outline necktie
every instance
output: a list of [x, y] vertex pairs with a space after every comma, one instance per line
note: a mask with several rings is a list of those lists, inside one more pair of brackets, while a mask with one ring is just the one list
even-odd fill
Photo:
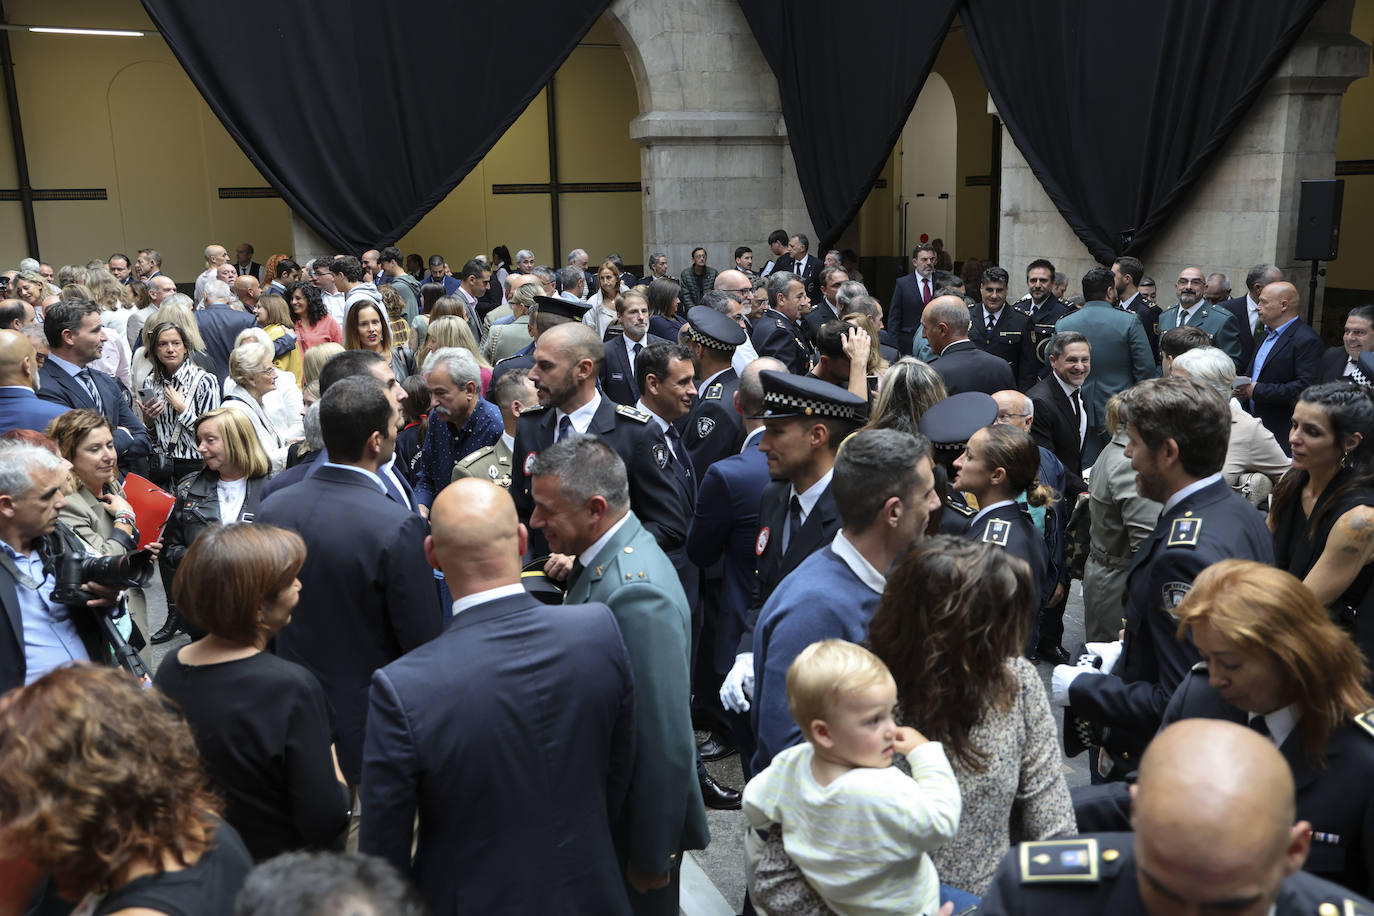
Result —
[[573, 429], [569, 415], [565, 415], [560, 421], [558, 427], [558, 433], [556, 441], [561, 441], [569, 436], [573, 435]]
[[929, 279], [927, 278], [921, 278], [923, 304], [928, 304], [932, 297]]
[[1371, 383], [1356, 361], [1350, 361], [1351, 371], [1348, 377], [1353, 381], [1361, 386], [1370, 387]]
[[633, 346], [633, 355], [636, 360], [644, 348], [641, 342], [636, 342]]
[[788, 515], [783, 534], [782, 550], [785, 555], [796, 531], [801, 527], [801, 505], [798, 495], [793, 495], [790, 502]]
[[1248, 727], [1267, 739], [1272, 740], [1272, 734], [1268, 728], [1264, 716], [1260, 715], [1255, 715], [1248, 720]]
[[992, 332], [995, 328], [996, 322], [996, 316], [990, 313], [986, 317], [986, 327], [988, 332]]
[[103, 412], [103, 405], [99, 392], [94, 383], [89, 370], [84, 368], [77, 373], [77, 378], [93, 401], [97, 410]]
[[689, 482], [690, 488], [695, 493], [695, 486], [693, 480], [693, 471], [692, 464], [683, 444], [680, 433], [676, 427], [670, 425], [667, 429], [665, 434], [676, 459], [683, 469], [685, 475]]
[[567, 582], [569, 588], [578, 578], [585, 568], [579, 559], [575, 559], [572, 566]]
[[1193, 313], [1191, 310], [1184, 310], [1182, 313], [1182, 320], [1178, 326], [1186, 326], [1190, 324]]
[[1080, 450], [1083, 443], [1083, 438], [1082, 433], [1083, 429], [1082, 416], [1081, 393], [1080, 389], [1075, 389], [1071, 396], [1071, 402], [1074, 413], [1076, 430], [1078, 434]]

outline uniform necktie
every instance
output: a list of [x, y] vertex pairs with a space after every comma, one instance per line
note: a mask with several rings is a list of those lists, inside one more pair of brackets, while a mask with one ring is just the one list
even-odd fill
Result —
[[1370, 387], [1371, 383], [1356, 361], [1350, 361], [1351, 371], [1349, 374], [1350, 379], [1361, 386]]
[[575, 582], [585, 568], [579, 559], [574, 559], [566, 585], [570, 586]]
[[1264, 716], [1260, 715], [1255, 715], [1249, 719], [1248, 727], [1267, 739], [1272, 740], [1272, 735], [1268, 727]]
[[665, 433], [676, 459], [681, 466], [694, 492], [695, 488], [693, 481], [693, 470], [690, 458], [686, 451], [679, 430], [670, 424]]
[[83, 368], [77, 374], [77, 378], [95, 404], [97, 410], [103, 412], [103, 404], [98, 390], [88, 369]]
[[570, 437], [573, 433], [573, 428], [569, 416], [565, 415], [559, 422], [558, 431], [558, 435], [556, 441], [561, 441], [566, 438]]
[[1180, 322], [1180, 326], [1189, 326], [1192, 322], [1193, 310], [1184, 310], [1182, 316], [1183, 320]]
[[922, 296], [924, 304], [928, 304], [932, 297], [929, 279], [927, 278], [921, 278], [922, 288]]
[[793, 495], [790, 502], [787, 520], [784, 528], [782, 550], [785, 555], [795, 533], [801, 526], [801, 504], [798, 495]]
[[990, 332], [995, 329], [996, 321], [996, 316], [989, 312], [986, 319], [986, 329]]

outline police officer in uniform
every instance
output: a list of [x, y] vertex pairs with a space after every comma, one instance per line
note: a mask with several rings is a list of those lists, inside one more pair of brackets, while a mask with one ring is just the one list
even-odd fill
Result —
[[932, 456], [936, 470], [937, 489], [941, 494], [942, 507], [938, 524], [938, 532], [963, 537], [968, 536], [970, 523], [978, 508], [969, 505], [963, 494], [953, 490], [952, 483], [956, 475], [954, 463], [964, 452], [968, 439], [979, 429], [992, 425], [997, 419], [998, 409], [996, 401], [989, 395], [974, 391], [956, 394], [932, 406], [920, 418], [918, 431], [932, 441]]
[[580, 322], [590, 307], [586, 302], [560, 297], [536, 296], [534, 309], [529, 318], [529, 327], [534, 329], [533, 340], [525, 347], [513, 355], [497, 362], [493, 368], [490, 386], [494, 386], [503, 374], [514, 369], [523, 369], [527, 371], [534, 366], [534, 352], [538, 338], [544, 332], [557, 325], [575, 321]]
[[1050, 371], [1048, 364], [1048, 347], [1055, 333], [1055, 323], [1072, 310], [1056, 297], [1051, 291], [1055, 270], [1051, 262], [1043, 258], [1032, 261], [1027, 267], [1026, 278], [1029, 296], [1013, 306], [1031, 319], [1031, 331], [1037, 364], [1036, 378], [1043, 379]]
[[1163, 730], [1144, 756], [1133, 798], [1132, 833], [1102, 834], [1021, 844], [1007, 853], [977, 911], [981, 916], [1106, 914], [1125, 916], [1223, 912], [1240, 916], [1374, 916], [1374, 903], [1301, 869], [1312, 845], [1311, 824], [1295, 819], [1294, 784], [1288, 766], [1270, 741], [1239, 724], [1209, 719], [1189, 719]]
[[983, 272], [980, 290], [983, 304], [970, 308], [971, 322], [969, 338], [977, 347], [1004, 360], [1010, 368], [1019, 390], [1026, 391], [1035, 383], [1037, 366], [1032, 334], [1032, 322], [1028, 314], [1007, 306], [1006, 295], [1009, 276], [1004, 269], [993, 265]]
[[803, 279], [787, 271], [774, 271], [768, 278], [765, 289], [768, 297], [768, 307], [753, 323], [752, 339], [754, 347], [759, 356], [768, 356], [781, 360], [793, 374], [802, 375], [808, 373], [814, 358], [814, 349], [799, 323], [811, 306]]
[[699, 478], [716, 460], [739, 453], [744, 437], [743, 421], [734, 405], [734, 395], [739, 387], [739, 379], [732, 365], [734, 350], [748, 338], [743, 329], [727, 316], [707, 306], [694, 306], [688, 314], [687, 346], [691, 352], [698, 382], [697, 400], [687, 417], [682, 438]]
[[1097, 776], [1119, 778], [1134, 768], [1143, 749], [1158, 728], [1174, 689], [1200, 657], [1190, 639], [1177, 639], [1177, 621], [1172, 612], [1190, 590], [1195, 577], [1214, 562], [1233, 557], [1273, 564], [1272, 540], [1260, 514], [1228, 486], [1220, 473], [1226, 454], [1230, 425], [1230, 409], [1218, 391], [1190, 380], [1177, 378], [1144, 380], [1126, 393], [1128, 447], [1141, 495], [1165, 504], [1153, 533], [1136, 552], [1128, 574], [1124, 645], [1111, 674], [1090, 666], [1056, 665], [1052, 680], [1053, 702], [1071, 707], [1074, 716], [1092, 723], [1103, 738], [1103, 753], [1096, 766]]
[[[650, 415], [633, 407], [618, 405], [600, 393], [596, 384], [604, 357], [604, 345], [595, 331], [578, 322], [567, 322], [541, 332], [534, 354], [535, 363], [528, 376], [538, 392], [539, 406], [526, 409], [516, 422], [510, 488], [521, 522], [528, 522], [534, 506], [528, 475], [536, 455], [554, 442], [577, 433], [589, 433], [603, 439], [616, 451], [629, 470], [631, 509], [667, 554], [683, 545], [690, 511], [669, 469], [670, 451], [665, 437]], [[534, 557], [548, 552], [542, 533], [531, 529], [529, 552]]]

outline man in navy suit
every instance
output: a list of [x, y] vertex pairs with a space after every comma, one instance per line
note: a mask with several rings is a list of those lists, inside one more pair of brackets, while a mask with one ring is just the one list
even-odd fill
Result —
[[[359, 852], [383, 857], [414, 880], [432, 913], [547, 911], [550, 899], [569, 912], [628, 914], [630, 909], [610, 830], [625, 801], [635, 761], [634, 683], [626, 648], [611, 610], [601, 602], [547, 607], [521, 586], [521, 559], [528, 538], [507, 492], [487, 480], [463, 479], [444, 489], [433, 503], [433, 532], [423, 545], [427, 560], [444, 571], [454, 595], [453, 621], [442, 635], [373, 673], [364, 750]], [[418, 812], [419, 836], [412, 865], [413, 826]]]
[[307, 544], [307, 560], [299, 575], [303, 597], [287, 626], [276, 636], [276, 654], [307, 667], [321, 683], [334, 715], [339, 765], [348, 783], [356, 788], [361, 776], [368, 682], [373, 672], [440, 634], [443, 617], [431, 569], [425, 561], [424, 546], [429, 525], [420, 516], [390, 499], [378, 472], [393, 456], [399, 412], [382, 383], [372, 377], [354, 377], [335, 382], [320, 400], [321, 431], [329, 455], [310, 478], [262, 500], [257, 520], [297, 530]]
[[600, 376], [601, 388], [612, 401], [627, 406], [632, 406], [639, 400], [641, 392], [636, 379], [635, 363], [637, 355], [652, 344], [670, 342], [648, 333], [649, 311], [644, 296], [634, 291], [627, 291], [616, 303], [618, 317], [624, 334], [605, 341], [605, 357]]
[[461, 284], [459, 280], [450, 274], [445, 258], [441, 255], [435, 254], [429, 257], [429, 275], [424, 278], [423, 282], [437, 283], [444, 287], [446, 296], [455, 296]]
[[124, 390], [115, 378], [98, 370], [87, 369], [88, 364], [99, 357], [104, 339], [99, 306], [85, 299], [54, 303], [45, 310], [44, 330], [50, 349], [49, 356], [39, 370], [39, 398], [72, 409], [82, 408], [99, 410], [114, 428], [114, 442], [121, 472], [146, 471], [147, 458], [151, 449], [149, 434], [126, 400]]
[[12, 330], [0, 330], [0, 435], [16, 428], [43, 431], [51, 420], [71, 409], [66, 406], [39, 399], [35, 391], [39, 376], [35, 347], [24, 335]]
[[1261, 263], [1250, 269], [1246, 278], [1246, 294], [1220, 303], [1220, 307], [1230, 311], [1239, 323], [1241, 350], [1241, 357], [1237, 365], [1237, 373], [1242, 375], [1247, 372], [1253, 361], [1255, 350], [1267, 333], [1258, 315], [1258, 297], [1266, 285], [1284, 279], [1282, 271], [1271, 263]]
[[222, 387], [228, 375], [229, 355], [234, 346], [234, 340], [240, 332], [257, 324], [255, 316], [246, 312], [232, 308], [229, 303], [233, 297], [227, 284], [217, 280], [209, 280], [205, 285], [204, 306], [195, 313], [198, 326], [205, 344], [205, 349], [213, 364], [216, 375]]
[[1281, 281], [1265, 285], [1258, 301], [1258, 315], [1267, 330], [1265, 338], [1257, 348], [1248, 374], [1253, 381], [1236, 389], [1236, 396], [1275, 436], [1285, 454], [1290, 454], [1288, 436], [1294, 407], [1302, 391], [1317, 381], [1324, 346], [1320, 337], [1298, 317], [1299, 295], [1292, 283]]
[[913, 272], [898, 279], [887, 308], [888, 319], [887, 323], [897, 336], [897, 348], [902, 355], [912, 355], [914, 338], [921, 323], [923, 309], [936, 295], [936, 287], [933, 273], [938, 255], [933, 246], [923, 243], [915, 247], [912, 252]]
[[1015, 378], [1007, 361], [981, 349], [969, 339], [971, 312], [957, 296], [943, 296], [932, 301], [923, 312], [922, 323], [926, 338], [935, 354], [931, 366], [943, 380], [949, 395], [970, 391], [977, 391], [990, 395], [999, 390], [1016, 388]]
[[803, 234], [796, 234], [790, 237], [788, 248], [789, 263], [776, 265], [775, 271], [782, 270], [792, 273], [804, 283], [807, 295], [811, 301], [818, 301], [821, 297], [818, 281], [818, 276], [821, 265], [819, 259], [809, 256], [809, 238]]

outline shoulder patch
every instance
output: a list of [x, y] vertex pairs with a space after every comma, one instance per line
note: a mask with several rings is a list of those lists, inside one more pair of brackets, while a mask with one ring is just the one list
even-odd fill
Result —
[[1353, 718], [1354, 724], [1363, 730], [1372, 737], [1374, 737], [1374, 709], [1369, 709]]
[[1161, 600], [1163, 609], [1177, 622], [1177, 617], [1173, 612], [1184, 599], [1192, 587], [1192, 582], [1176, 581], [1168, 581], [1163, 584]]
[[1021, 883], [1054, 883], [1097, 882], [1099, 878], [1099, 863], [1098, 840], [1092, 836], [1067, 840], [1028, 842], [1022, 843], [1019, 850]]
[[703, 440], [709, 437], [716, 425], [716, 421], [711, 417], [698, 417], [695, 429], [698, 437]]
[[982, 542], [995, 544], [999, 546], [1006, 547], [1008, 543], [1010, 531], [1010, 523], [1004, 520], [992, 519], [987, 522], [982, 538]]
[[618, 415], [634, 420], [641, 423], [648, 423], [651, 418], [649, 414], [631, 406], [621, 405], [617, 405], [615, 410]]
[[717, 400], [722, 397], [724, 388], [722, 383], [716, 382], [711, 385], [701, 397], [705, 400]]
[[1166, 547], [1196, 547], [1199, 539], [1202, 528], [1203, 520], [1188, 513], [1184, 517], [1175, 519], [1172, 523]]

